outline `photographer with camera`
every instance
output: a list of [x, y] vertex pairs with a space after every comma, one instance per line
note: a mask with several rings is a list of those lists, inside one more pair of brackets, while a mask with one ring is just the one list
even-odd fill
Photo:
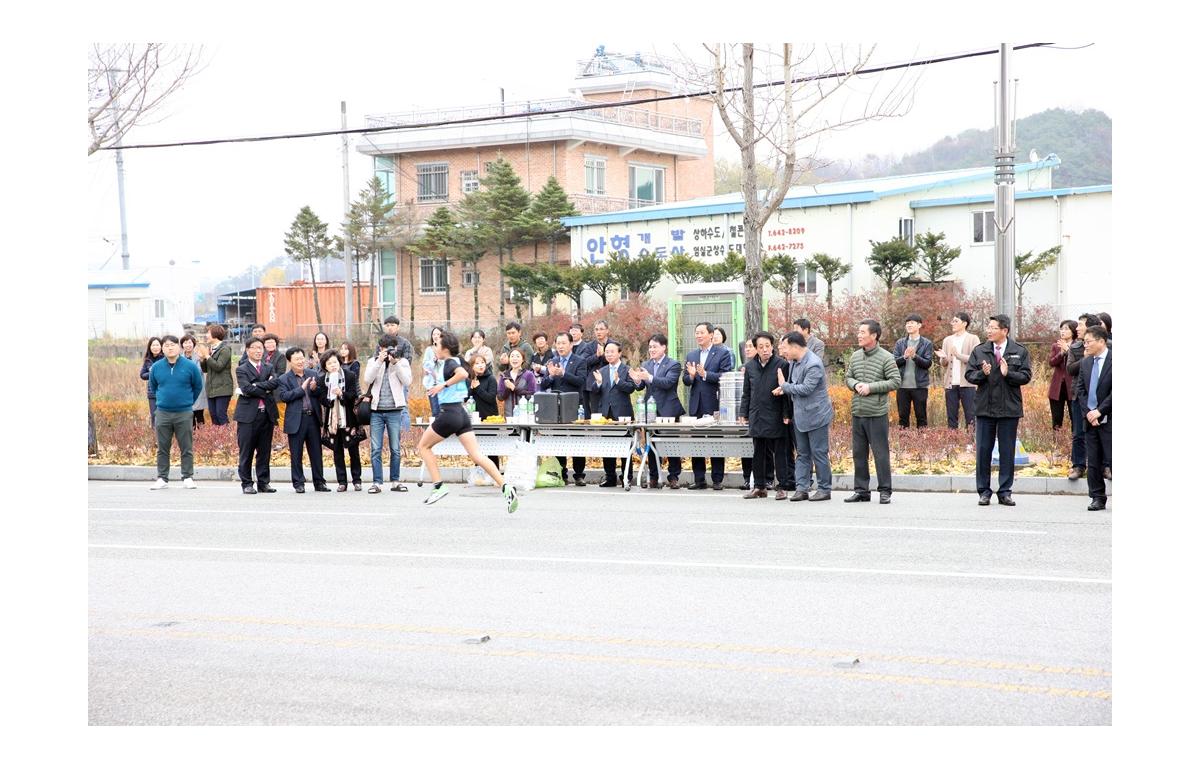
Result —
[[367, 361], [362, 381], [363, 399], [369, 400], [371, 411], [370, 426], [372, 481], [368, 493], [379, 493], [382, 489], [382, 447], [385, 430], [388, 436], [390, 455], [390, 479], [393, 491], [407, 491], [407, 487], [400, 483], [400, 441], [404, 418], [407, 414], [406, 389], [412, 382], [411, 362], [402, 355], [396, 335], [386, 334], [381, 337], [376, 355]]

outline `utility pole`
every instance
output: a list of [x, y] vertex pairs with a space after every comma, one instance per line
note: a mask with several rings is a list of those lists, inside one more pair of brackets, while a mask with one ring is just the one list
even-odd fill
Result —
[[[121, 236], [122, 270], [130, 270], [130, 258], [128, 250], [128, 244], [124, 188], [124, 167], [122, 151], [118, 145], [115, 151], [115, 157], [117, 172], [119, 209]], [[119, 112], [115, 96], [112, 101], [113, 120], [119, 134], [118, 118]], [[105, 70], [111, 96], [114, 85], [113, 80], [113, 69]]]
[[[343, 237], [343, 256], [345, 271], [344, 283], [345, 287], [345, 337], [348, 341], [351, 337], [353, 293], [352, 280], [351, 253], [350, 245], [347, 238]], [[346, 101], [341, 101], [343, 171], [344, 191], [344, 224], [343, 231], [345, 232], [350, 220], [350, 197], [348, 156], [348, 136], [345, 132], [347, 128]]]
[[1007, 315], [1015, 322], [1015, 189], [1014, 157], [1015, 153], [1015, 131], [1013, 119], [1010, 115], [1008, 70], [1009, 56], [1009, 44], [1000, 44], [1000, 82], [995, 88], [997, 99], [996, 144], [995, 149], [995, 179], [996, 191], [994, 217], [995, 237], [995, 298], [998, 312]]

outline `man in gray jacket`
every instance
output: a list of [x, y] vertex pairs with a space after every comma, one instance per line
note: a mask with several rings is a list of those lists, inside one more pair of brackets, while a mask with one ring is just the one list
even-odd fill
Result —
[[[781, 351], [790, 364], [786, 379], [781, 369], [779, 373], [779, 387], [781, 392], [791, 397], [794, 435], [797, 452], [795, 467], [796, 489], [790, 497], [791, 501], [822, 501], [831, 499], [832, 475], [829, 459], [829, 429], [833, 416], [833, 407], [829, 396], [823, 364], [819, 356], [810, 351], [803, 335], [794, 331], [784, 336], [780, 344]], [[810, 493], [814, 465], [818, 489]]]
[[825, 360], [825, 343], [812, 333], [810, 321], [806, 318], [799, 318], [793, 321], [793, 331], [800, 333], [805, 339], [809, 352], [824, 364]]
[[888, 430], [888, 417], [889, 393], [899, 387], [902, 378], [891, 353], [883, 349], [879, 343], [881, 328], [877, 320], [869, 319], [859, 323], [857, 337], [860, 348], [853, 353], [847, 366], [846, 384], [854, 393], [851, 409], [852, 419], [852, 450], [855, 468], [854, 491], [844, 502], [870, 502], [868, 453], [874, 454], [874, 459], [881, 504], [889, 504], [892, 495]]

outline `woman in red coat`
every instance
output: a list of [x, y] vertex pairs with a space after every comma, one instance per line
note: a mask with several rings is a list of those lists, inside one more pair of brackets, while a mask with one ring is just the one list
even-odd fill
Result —
[[1073, 320], [1064, 320], [1059, 327], [1059, 337], [1052, 350], [1049, 362], [1053, 372], [1048, 394], [1052, 418], [1053, 429], [1057, 430], [1061, 428], [1064, 422], [1064, 411], [1068, 411], [1070, 401], [1074, 399], [1074, 381], [1067, 368], [1070, 349], [1077, 344], [1083, 344], [1078, 340], [1077, 322]]

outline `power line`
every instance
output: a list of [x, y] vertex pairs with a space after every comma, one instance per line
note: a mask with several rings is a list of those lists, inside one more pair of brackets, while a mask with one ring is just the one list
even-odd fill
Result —
[[[387, 126], [346, 130], [335, 130], [224, 139], [216, 139], [163, 143], [102, 147], [101, 150], [144, 149], [243, 143], [358, 134], [362, 135], [377, 133], [490, 122], [594, 110], [599, 108], [631, 106], [713, 95], [711, 91], [705, 90], [668, 96], [658, 96], [610, 102], [595, 102], [582, 105], [538, 111], [408, 124], [401, 126]], [[849, 71], [841, 71], [794, 78], [789, 82], [800, 83], [859, 75], [873, 74], [997, 54], [999, 49], [983, 50]], [[784, 79], [753, 85], [754, 90], [785, 85]], [[1034, 43], [1014, 46], [1012, 50], [1054, 46], [1050, 43]], [[742, 91], [742, 87], [729, 87], [728, 92]]]

